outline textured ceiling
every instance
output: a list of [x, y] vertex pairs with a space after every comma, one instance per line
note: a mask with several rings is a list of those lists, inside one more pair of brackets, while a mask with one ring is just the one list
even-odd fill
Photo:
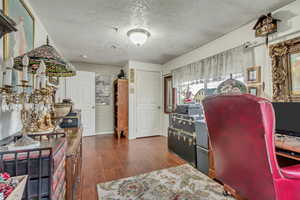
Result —
[[[160, 64], [162, 64], [176, 57], [194, 49], [225, 34], [254, 19], [267, 11], [271, 11], [293, 1], [294, 0], [176, 0], [50, 0], [30, 0], [31, 5], [38, 15], [58, 47], [62, 52], [66, 58], [72, 61], [79, 61], [103, 64], [120, 65], [124, 64], [129, 59]], [[150, 38], [144, 46], [140, 47], [134, 46], [129, 40], [126, 35], [127, 31], [136, 27], [142, 27], [147, 29], [151, 34]], [[80, 55], [87, 55], [86, 59]]]

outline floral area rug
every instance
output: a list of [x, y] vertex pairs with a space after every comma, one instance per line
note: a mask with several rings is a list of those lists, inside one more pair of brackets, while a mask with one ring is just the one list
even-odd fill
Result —
[[99, 200], [234, 200], [234, 198], [227, 196], [228, 197], [223, 196], [223, 187], [219, 184], [189, 165], [185, 164], [180, 166], [156, 171], [132, 177], [111, 181], [112, 182], [101, 183], [97, 185], [98, 196]]

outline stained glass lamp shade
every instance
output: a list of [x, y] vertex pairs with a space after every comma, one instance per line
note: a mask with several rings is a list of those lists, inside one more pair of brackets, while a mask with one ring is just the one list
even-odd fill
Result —
[[28, 52], [23, 55], [19, 56], [14, 59], [15, 65], [14, 63], [14, 68], [18, 70], [22, 70], [22, 59], [25, 54], [29, 57], [29, 68], [31, 72], [35, 73], [39, 66], [42, 59], [45, 63], [47, 68], [46, 72], [47, 76], [60, 77], [69, 77], [74, 76], [76, 75], [76, 71], [74, 67], [69, 63], [63, 59], [54, 47], [48, 44], [46, 44], [34, 49], [33, 50]]

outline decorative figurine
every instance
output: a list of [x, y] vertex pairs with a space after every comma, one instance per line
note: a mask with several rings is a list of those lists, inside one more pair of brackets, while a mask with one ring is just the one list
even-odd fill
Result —
[[51, 119], [51, 114], [49, 113], [47, 113], [39, 119], [37, 123], [38, 131], [48, 131], [49, 129], [51, 132], [54, 128], [54, 124], [53, 126]]
[[121, 69], [119, 74], [118, 75], [118, 79], [125, 79], [125, 73], [123, 69]]

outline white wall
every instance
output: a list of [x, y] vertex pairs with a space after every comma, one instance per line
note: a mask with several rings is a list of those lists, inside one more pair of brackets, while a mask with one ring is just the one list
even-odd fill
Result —
[[[265, 90], [263, 96], [270, 99], [272, 98], [272, 83], [271, 79], [272, 75], [271, 68], [271, 64], [267, 49], [264, 43], [264, 38], [255, 38], [254, 32], [252, 29], [256, 21], [254, 21], [241, 27], [201, 47], [176, 58], [168, 62], [163, 65], [163, 74], [167, 74], [171, 72], [172, 69], [175, 69], [200, 60], [213, 55], [220, 53], [224, 51], [241, 45], [248, 41], [253, 42], [254, 40], [258, 44], [253, 48], [254, 54], [254, 59], [255, 65], [258, 65], [262, 67], [262, 81], [265, 82]], [[294, 2], [273, 12], [274, 17], [283, 20], [279, 23], [278, 32], [270, 36], [269, 39], [270, 44], [278, 42], [296, 37], [300, 35], [300, 0]], [[164, 115], [164, 122], [165, 126], [168, 126], [168, 115]]]
[[[162, 65], [156, 64], [147, 63], [135, 61], [130, 60], [125, 66], [124, 69], [128, 75], [128, 78], [130, 80], [130, 73], [128, 74], [128, 73], [130, 69], [134, 69], [135, 71], [134, 75], [135, 75], [134, 79], [134, 83], [130, 83], [130, 81], [129, 82], [129, 139], [135, 139], [137, 134], [136, 131], [136, 125], [138, 121], [137, 122], [136, 115], [136, 70], [155, 71], [162, 72]], [[162, 110], [161, 115], [161, 119], [163, 116], [163, 109], [160, 110]], [[161, 102], [163, 102], [163, 99], [161, 99]]]
[[[21, 128], [20, 118], [18, 112], [8, 113], [4, 113], [0, 112], [0, 140], [19, 131]], [[27, 0], [26, 3], [35, 18], [35, 34], [34, 47], [37, 47], [42, 45], [46, 43], [46, 38], [48, 34], [48, 33], [44, 26], [41, 22], [39, 18], [34, 11], [28, 2]], [[50, 35], [49, 37], [52, 45], [55, 46], [55, 43], [52, 41]], [[0, 50], [0, 54], [3, 55], [3, 50], [2, 47]], [[2, 3], [0, 3], [1, 7], [2, 9]]]
[[[96, 130], [96, 134], [113, 134], [114, 130], [114, 112], [113, 97], [113, 93], [111, 97], [110, 105], [98, 105], [96, 104], [95, 112], [96, 116], [95, 122], [96, 126], [95, 128]], [[111, 84], [113, 85], [113, 80], [117, 79], [117, 75], [120, 71], [121, 67], [117, 66], [103, 65], [96, 64], [82, 63], [77, 62], [73, 63], [77, 70], [95, 72], [97, 77], [97, 74], [104, 75], [112, 75], [112, 80]]]

